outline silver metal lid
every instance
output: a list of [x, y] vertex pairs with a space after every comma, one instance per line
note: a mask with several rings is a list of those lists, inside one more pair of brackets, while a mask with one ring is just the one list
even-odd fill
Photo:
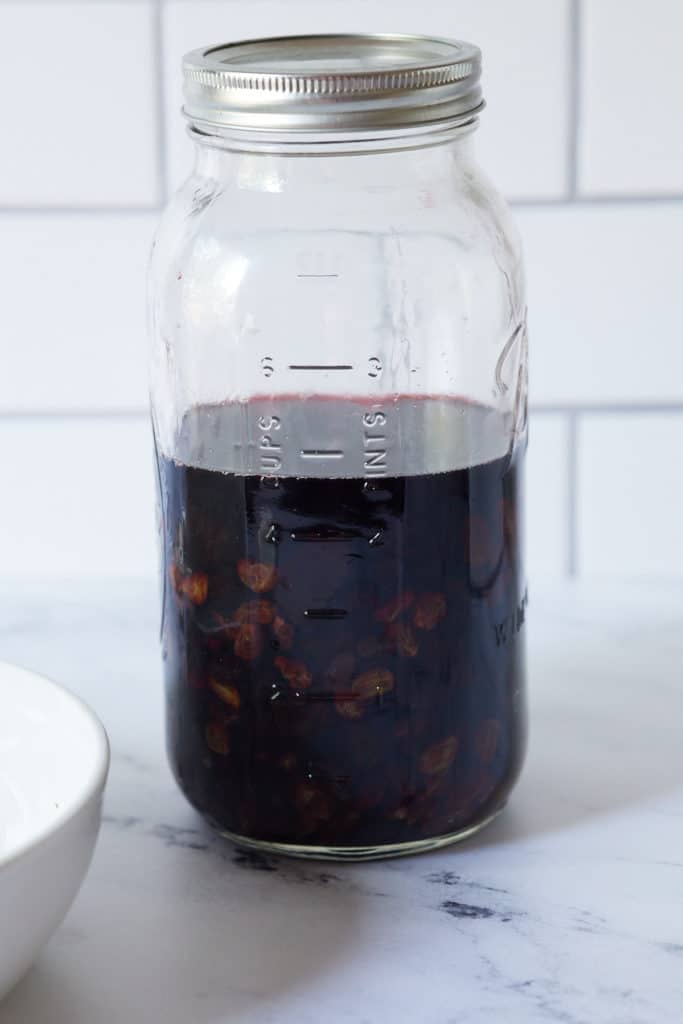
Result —
[[183, 59], [185, 115], [199, 131], [310, 135], [331, 133], [391, 131], [413, 126], [440, 124], [456, 125], [470, 122], [483, 107], [480, 84], [481, 54], [476, 46], [456, 40], [409, 35], [316, 35], [250, 40], [194, 50]]

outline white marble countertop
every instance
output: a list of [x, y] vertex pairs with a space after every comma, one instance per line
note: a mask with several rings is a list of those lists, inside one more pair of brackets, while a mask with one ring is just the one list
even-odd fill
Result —
[[357, 866], [265, 860], [241, 854], [206, 831], [178, 792], [165, 765], [160, 670], [156, 640], [156, 596], [153, 586], [95, 583], [74, 585], [4, 583], [0, 588], [0, 657], [48, 673], [89, 700], [109, 730], [114, 751], [103, 828], [91, 870], [74, 907], [28, 976], [0, 1007], [0, 1024], [378, 1024], [537, 1024], [681, 1024], [683, 987], [683, 586], [677, 585], [568, 586], [537, 590], [529, 616], [532, 729], [528, 765], [508, 809], [486, 832], [456, 848], [416, 858]]

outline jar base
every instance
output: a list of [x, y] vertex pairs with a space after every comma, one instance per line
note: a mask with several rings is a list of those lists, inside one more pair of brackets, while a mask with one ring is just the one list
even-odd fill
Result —
[[492, 822], [503, 810], [506, 804], [502, 803], [496, 810], [477, 821], [452, 833], [432, 838], [403, 843], [385, 844], [374, 846], [334, 846], [294, 844], [256, 840], [221, 828], [212, 823], [214, 830], [221, 836], [243, 849], [267, 855], [285, 856], [299, 859], [344, 862], [356, 862], [395, 858], [434, 851], [463, 841], [476, 834]]

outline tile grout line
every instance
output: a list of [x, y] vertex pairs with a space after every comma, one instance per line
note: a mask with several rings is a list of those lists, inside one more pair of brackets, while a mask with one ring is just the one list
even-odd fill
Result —
[[577, 574], [578, 550], [578, 499], [577, 495], [578, 475], [578, 440], [577, 433], [579, 414], [574, 411], [567, 413], [568, 436], [567, 441], [568, 448], [567, 457], [567, 576], [571, 579], [576, 578]]
[[113, 408], [105, 409], [81, 409], [65, 410], [61, 409], [0, 411], [0, 424], [12, 422], [51, 421], [63, 421], [74, 420], [78, 421], [91, 420], [109, 420], [124, 421], [146, 419], [150, 416], [146, 409], [133, 409], [129, 410]]
[[[653, 403], [573, 404], [541, 404], [529, 406], [529, 416], [565, 416], [569, 422], [584, 415], [613, 416], [636, 415], [683, 415], [683, 400], [672, 402]], [[117, 419], [121, 420], [146, 418], [149, 414], [145, 407], [126, 409], [111, 407], [110, 408], [92, 409], [77, 408], [71, 409], [52, 409], [0, 410], [0, 423], [4, 421], [13, 421], [61, 419]]]
[[612, 402], [546, 403], [530, 404], [530, 414], [537, 415], [551, 415], [555, 414], [578, 415], [586, 414], [595, 415], [639, 415], [676, 414], [683, 413], [683, 400], [665, 400], [660, 402], [654, 401]]
[[[584, 206], [594, 207], [613, 206], [635, 207], [653, 204], [683, 203], [683, 192], [657, 195], [592, 196], [584, 195], [575, 199], [559, 198], [543, 198], [513, 199], [508, 201], [510, 206], [515, 210], [536, 209], [573, 209]], [[163, 202], [151, 204], [129, 205], [48, 205], [0, 205], [0, 217], [11, 216], [53, 216], [57, 215], [84, 216], [135, 216], [161, 212], [163, 208]]]
[[152, 61], [155, 84], [155, 103], [157, 170], [157, 184], [159, 195], [159, 201], [162, 206], [166, 201], [168, 195], [169, 181], [166, 131], [164, 73], [163, 12], [162, 0], [152, 0], [151, 12], [152, 22]]
[[578, 158], [581, 112], [582, 82], [582, 47], [581, 43], [582, 23], [582, 0], [570, 0], [569, 17], [569, 43], [568, 92], [568, 145], [567, 188], [570, 199], [576, 200], [578, 192]]
[[158, 213], [162, 208], [161, 204], [142, 204], [137, 206], [119, 205], [85, 205], [81, 206], [65, 205], [20, 205], [4, 206], [0, 204], [0, 217], [30, 216], [122, 216], [137, 216]]
[[563, 208], [615, 206], [621, 205], [634, 207], [662, 203], [677, 203], [683, 201], [683, 193], [676, 193], [644, 194], [604, 195], [595, 194], [591, 195], [585, 194], [574, 198], [560, 197], [542, 197], [523, 199], [511, 199], [507, 201], [513, 209], [554, 208]]

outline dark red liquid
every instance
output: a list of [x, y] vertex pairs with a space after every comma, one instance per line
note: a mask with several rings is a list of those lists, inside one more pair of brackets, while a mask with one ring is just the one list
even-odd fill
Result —
[[[160, 458], [160, 476], [165, 535], [164, 649], [170, 759], [179, 783], [193, 805], [219, 827], [250, 839], [311, 846], [361, 847], [412, 842], [449, 834], [484, 820], [504, 803], [521, 767], [525, 730], [523, 626], [526, 602], [519, 536], [521, 445], [515, 454], [463, 469], [403, 476], [355, 477], [272, 477], [221, 472]], [[235, 406], [194, 411], [183, 458], [206, 463], [206, 444], [221, 445], [221, 430], [234, 429]], [[476, 429], [475, 410], [465, 410]]]

